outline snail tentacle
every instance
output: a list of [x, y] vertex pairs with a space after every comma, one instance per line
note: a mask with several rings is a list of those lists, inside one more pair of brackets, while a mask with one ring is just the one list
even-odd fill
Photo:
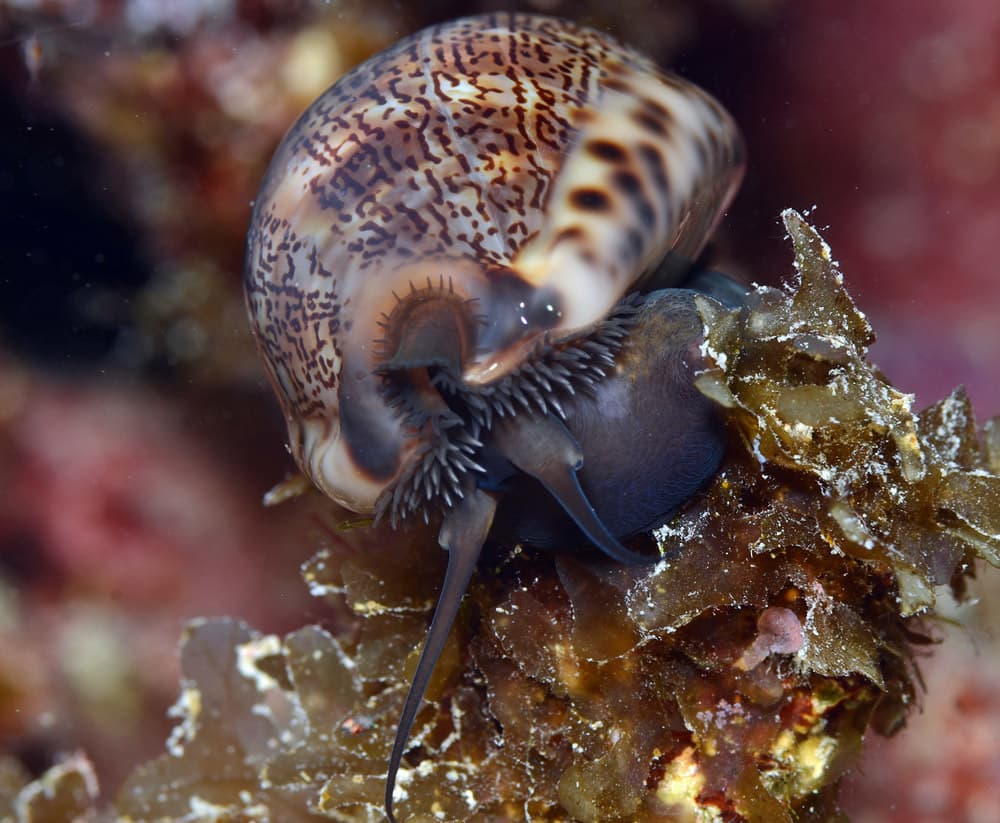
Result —
[[479, 489], [471, 489], [450, 511], [443, 520], [439, 536], [439, 545], [448, 552], [448, 563], [445, 577], [426, 639], [402, 709], [388, 766], [384, 802], [388, 819], [394, 823], [393, 798], [397, 775], [416, 716], [439, 658], [443, 650], [487, 536], [492, 524], [497, 502], [492, 495]]
[[493, 433], [493, 441], [499, 453], [525, 474], [538, 480], [576, 524], [584, 535], [594, 546], [613, 559], [626, 564], [648, 563], [651, 558], [628, 550], [610, 533], [582, 489], [577, 473], [583, 466], [585, 456], [578, 442], [560, 421], [552, 417], [507, 420], [497, 426]]

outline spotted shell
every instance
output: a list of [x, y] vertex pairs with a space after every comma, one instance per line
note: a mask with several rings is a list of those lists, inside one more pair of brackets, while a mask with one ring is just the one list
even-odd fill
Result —
[[317, 99], [288, 132], [272, 161], [253, 211], [248, 240], [245, 286], [252, 325], [288, 422], [292, 451], [304, 472], [333, 500], [356, 512], [369, 513], [418, 457], [422, 441], [380, 388], [379, 366], [387, 326], [402, 300], [425, 291], [443, 293], [470, 308], [473, 355], [462, 365], [462, 379], [469, 386], [486, 386], [515, 370], [540, 340], [566, 340], [586, 335], [669, 251], [695, 258], [732, 196], [742, 175], [742, 143], [735, 124], [714, 98], [601, 33], [563, 20], [523, 14], [494, 14], [463, 19], [421, 31], [358, 66]]

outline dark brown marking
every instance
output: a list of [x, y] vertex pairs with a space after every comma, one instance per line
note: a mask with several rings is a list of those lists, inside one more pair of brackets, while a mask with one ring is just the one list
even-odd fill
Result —
[[624, 161], [627, 156], [625, 149], [618, 144], [608, 140], [594, 139], [587, 142], [585, 148], [592, 156], [610, 163], [619, 163]]
[[660, 119], [646, 111], [642, 110], [633, 112], [631, 116], [633, 121], [648, 131], [659, 136], [664, 136], [666, 133], [666, 127]]
[[595, 212], [608, 210], [612, 204], [607, 194], [599, 189], [591, 188], [581, 188], [573, 190], [570, 194], [569, 199], [572, 206], [581, 210]]
[[633, 172], [629, 170], [618, 170], [614, 175], [612, 179], [617, 187], [630, 197], [634, 197], [642, 192], [642, 184], [638, 176]]
[[650, 115], [655, 117], [665, 123], [672, 122], [673, 116], [669, 110], [656, 100], [644, 96], [640, 101]]
[[656, 219], [655, 210], [647, 198], [640, 177], [632, 171], [622, 169], [616, 172], [612, 179], [615, 186], [627, 196], [632, 203], [644, 228], [649, 229], [655, 225]]
[[655, 145], [649, 144], [642, 144], [639, 148], [639, 152], [661, 196], [666, 194], [669, 189], [669, 181], [665, 166], [663, 157], [659, 149]]
[[563, 242], [571, 242], [578, 241], [586, 235], [583, 229], [578, 226], [572, 226], [560, 230], [556, 236], [554, 242], [556, 244]]
[[603, 80], [602, 84], [604, 88], [613, 91], [623, 94], [632, 94], [632, 86], [620, 78], [613, 77]]

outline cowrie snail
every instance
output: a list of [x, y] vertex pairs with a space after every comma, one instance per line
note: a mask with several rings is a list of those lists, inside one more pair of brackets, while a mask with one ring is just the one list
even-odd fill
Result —
[[[388, 771], [385, 804], [391, 821], [394, 782], [416, 713], [481, 551], [489, 536], [555, 547], [588, 541], [623, 563], [640, 559], [618, 540], [662, 523], [715, 472], [722, 454], [722, 434], [710, 403], [692, 387], [703, 329], [691, 290], [676, 288], [734, 194], [742, 175], [743, 142], [733, 120], [711, 96], [600, 33], [566, 21], [534, 15], [491, 14], [430, 27], [396, 44], [350, 72], [314, 102], [285, 136], [262, 183], [248, 234], [245, 282], [251, 324], [288, 425], [292, 453], [308, 479], [342, 507], [397, 522], [441, 518], [440, 543], [449, 553], [448, 572], [399, 724]], [[714, 293], [711, 279], [690, 287]]]

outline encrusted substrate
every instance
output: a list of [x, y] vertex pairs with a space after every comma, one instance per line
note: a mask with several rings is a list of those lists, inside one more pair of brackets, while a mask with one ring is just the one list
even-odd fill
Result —
[[[759, 289], [745, 310], [725, 315], [705, 301], [706, 352], [717, 367], [700, 376], [700, 388], [723, 407], [732, 435], [727, 461], [712, 485], [654, 537], [664, 558], [645, 567], [622, 568], [587, 553], [500, 552], [479, 570], [435, 676], [400, 774], [397, 813], [401, 820], [667, 821], [822, 821], [839, 819], [835, 788], [869, 728], [886, 735], [901, 727], [916, 698], [914, 647], [929, 643], [922, 617], [932, 612], [941, 586], [960, 598], [976, 557], [1000, 563], [1000, 425], [993, 420], [979, 433], [968, 401], [961, 389], [919, 415], [865, 358], [872, 331], [843, 288], [827, 246], [797, 213], [784, 214], [795, 249], [797, 275], [787, 290]], [[381, 821], [384, 774], [396, 723], [445, 564], [431, 531], [402, 534], [375, 530], [337, 538], [304, 569], [308, 585], [346, 617], [338, 634], [310, 625], [282, 638], [261, 635], [234, 621], [199, 621], [188, 628], [182, 647], [183, 691], [176, 708], [179, 723], [163, 757], [138, 769], [117, 797], [117, 811], [128, 820]]]
[[98, 797], [98, 785], [92, 764], [83, 754], [66, 756], [63, 761], [47, 770], [41, 777], [32, 782], [22, 766], [14, 758], [0, 757], [0, 821], [24, 823], [96, 823], [95, 803]]

